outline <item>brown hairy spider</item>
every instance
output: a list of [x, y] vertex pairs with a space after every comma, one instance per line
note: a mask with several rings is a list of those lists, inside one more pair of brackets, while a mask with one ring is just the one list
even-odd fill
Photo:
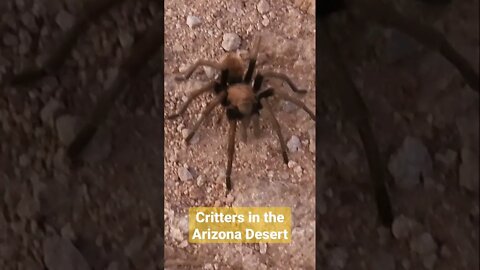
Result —
[[187, 144], [205, 119], [216, 106], [222, 105], [225, 110], [229, 124], [229, 128], [227, 154], [228, 157], [226, 175], [226, 184], [227, 190], [231, 190], [231, 178], [232, 166], [235, 148], [235, 139], [237, 122], [240, 122], [240, 136], [242, 141], [246, 141], [247, 135], [247, 130], [252, 120], [255, 137], [259, 135], [259, 115], [261, 110], [265, 109], [267, 117], [272, 125], [274, 130], [278, 136], [284, 162], [288, 164], [287, 148], [281, 130], [280, 126], [266, 98], [275, 95], [296, 105], [308, 113], [311, 119], [315, 121], [315, 115], [302, 101], [283, 92], [277, 89], [270, 88], [262, 89], [262, 84], [264, 79], [269, 77], [281, 79], [287, 83], [294, 92], [305, 94], [307, 90], [301, 90], [297, 88], [290, 78], [286, 75], [281, 73], [265, 71], [266, 72], [257, 72], [252, 83], [261, 37], [258, 36], [255, 46], [250, 53], [247, 69], [245, 71], [245, 64], [242, 58], [236, 53], [228, 53], [222, 57], [219, 62], [199, 59], [182, 74], [175, 76], [177, 80], [187, 80], [199, 66], [209, 66], [221, 72], [219, 76], [199, 89], [193, 91], [177, 113], [167, 116], [167, 119], [173, 119], [184, 113], [191, 102], [200, 95], [209, 91], [213, 90], [215, 94], [215, 98], [209, 103], [191, 130], [186, 138]]
[[[372, 21], [387, 27], [391, 27], [407, 34], [429, 49], [437, 51], [456, 67], [468, 85], [475, 91], [479, 92], [479, 77], [477, 72], [462, 55], [460, 55], [439, 31], [412, 18], [405, 17], [390, 5], [381, 0], [324, 0], [317, 7], [317, 25], [319, 26], [320, 44], [325, 48], [319, 49], [323, 52], [322, 56], [326, 56], [326, 60], [334, 64], [333, 70], [339, 87], [333, 91], [335, 98], [339, 101], [348, 120], [356, 126], [365, 151], [369, 167], [378, 212], [380, 219], [384, 225], [390, 226], [393, 221], [393, 214], [390, 199], [384, 181], [389, 176], [388, 171], [381, 155], [370, 123], [368, 110], [343, 61], [337, 43], [332, 34], [335, 30], [329, 19], [337, 13], [346, 11], [351, 17], [360, 18], [366, 21]], [[449, 4], [451, 0], [421, 0], [430, 4]]]

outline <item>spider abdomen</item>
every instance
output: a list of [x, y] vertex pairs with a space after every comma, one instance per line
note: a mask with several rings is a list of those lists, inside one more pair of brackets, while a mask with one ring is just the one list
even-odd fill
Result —
[[256, 99], [255, 95], [251, 86], [247, 84], [239, 83], [230, 86], [227, 90], [227, 99], [225, 103], [228, 106], [227, 111], [227, 117], [230, 119], [241, 119], [245, 116], [251, 115], [253, 113], [256, 103]]
[[228, 81], [229, 83], [242, 81], [245, 70], [245, 64], [243, 60], [238, 54], [233, 53], [229, 53], [225, 55], [222, 57], [221, 62], [223, 69], [228, 69]]

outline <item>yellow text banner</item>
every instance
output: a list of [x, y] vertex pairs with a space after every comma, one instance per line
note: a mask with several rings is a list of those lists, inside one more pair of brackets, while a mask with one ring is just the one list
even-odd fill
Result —
[[291, 243], [291, 208], [287, 207], [193, 207], [189, 209], [189, 243]]

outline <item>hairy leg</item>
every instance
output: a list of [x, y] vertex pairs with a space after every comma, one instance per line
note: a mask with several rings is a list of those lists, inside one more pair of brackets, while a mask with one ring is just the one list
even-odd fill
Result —
[[188, 96], [188, 97], [187, 101], [183, 104], [178, 112], [167, 116], [167, 119], [173, 119], [179, 116], [184, 113], [192, 101], [199, 96], [213, 88], [215, 84], [215, 82], [211, 81], [213, 82], [210, 82], [206, 85], [202, 87], [191, 92]]
[[254, 135], [257, 139], [260, 135], [260, 129], [259, 120], [259, 116], [258, 114], [254, 114], [253, 116], [252, 114], [252, 118], [253, 132]]
[[237, 121], [229, 121], [228, 145], [227, 148], [227, 160], [226, 181], [226, 187], [228, 192], [232, 189], [231, 180], [232, 165], [233, 163], [235, 148], [235, 138]]
[[191, 140], [193, 136], [205, 119], [213, 110], [216, 106], [218, 106], [225, 97], [226, 96], [226, 92], [222, 92], [212, 100], [207, 106], [204, 110], [192, 129], [189, 133], [185, 140], [187, 143]]
[[270, 77], [271, 78], [276, 78], [286, 82], [294, 92], [300, 93], [302, 94], [307, 93], [307, 90], [302, 89], [298, 89], [298, 88], [288, 76], [282, 73], [267, 71], [263, 72], [261, 72], [264, 77], [266, 78]]
[[247, 70], [244, 77], [244, 82], [249, 83], [250, 83], [253, 77], [253, 75], [257, 59], [261, 41], [261, 35], [257, 35], [255, 40], [254, 43], [254, 45], [250, 52], [250, 58]]
[[196, 69], [202, 66], [207, 66], [213, 68], [217, 70], [221, 70], [222, 68], [221, 64], [217, 62], [208, 60], [200, 59], [193, 64], [180, 74], [179, 74], [174, 78], [178, 81], [181, 81], [189, 79]]
[[279, 96], [280, 98], [288, 101], [303, 109], [304, 111], [308, 113], [312, 120], [315, 121], [315, 114], [301, 101], [281, 91], [277, 90], [273, 92], [276, 94], [275, 95]]
[[281, 148], [283, 160], [285, 164], [288, 164], [287, 148], [283, 135], [281, 131], [281, 128], [278, 122], [273, 113], [273, 111], [270, 106], [267, 100], [265, 99], [261, 99], [260, 101], [267, 115], [267, 117], [271, 123], [274, 130], [277, 134]]

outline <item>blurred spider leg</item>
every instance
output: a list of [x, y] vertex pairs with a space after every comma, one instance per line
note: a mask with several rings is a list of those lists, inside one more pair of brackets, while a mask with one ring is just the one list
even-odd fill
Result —
[[281, 131], [281, 128], [277, 120], [274, 115], [272, 110], [267, 100], [265, 99], [261, 99], [260, 101], [263, 107], [264, 108], [268, 118], [271, 123], [274, 130], [276, 132], [280, 142], [283, 159], [285, 164], [288, 164], [287, 147]]
[[104, 93], [102, 93], [86, 123], [76, 135], [72, 143], [68, 146], [67, 153], [70, 159], [75, 160], [79, 154], [90, 141], [95, 134], [99, 126], [106, 118], [116, 99], [122, 94], [125, 87], [132, 78], [134, 78], [152, 55], [159, 51], [163, 52], [161, 48], [163, 45], [163, 15], [161, 12], [151, 26], [138, 42], [134, 46], [127, 57], [122, 62], [117, 75], [113, 82]]
[[260, 135], [260, 129], [259, 120], [259, 116], [258, 114], [254, 114], [253, 116], [252, 114], [252, 118], [253, 132], [254, 135], [257, 139]]
[[220, 63], [213, 61], [201, 59], [199, 59], [193, 64], [180, 74], [179, 74], [174, 78], [178, 81], [181, 81], [189, 79], [196, 69], [202, 66], [207, 66], [213, 68], [217, 70], [221, 70], [222, 69], [222, 65]]
[[173, 119], [179, 116], [184, 113], [192, 101], [199, 96], [204, 93], [206, 93], [206, 92], [214, 87], [215, 82], [211, 81], [213, 82], [211, 82], [204, 86], [191, 92], [188, 96], [188, 98], [182, 106], [178, 112], [171, 115], [167, 116], [167, 119]]
[[292, 90], [292, 91], [303, 94], [307, 93], [307, 90], [302, 89], [298, 89], [297, 87], [290, 78], [286, 75], [282, 73], [267, 71], [266, 72], [262, 72], [262, 74], [265, 78], [270, 77], [279, 79], [284, 81], [289, 85]]
[[240, 121], [240, 139], [243, 141], [241, 142], [246, 142], [247, 140], [247, 132], [250, 122], [250, 116], [248, 116], [244, 118]]
[[228, 162], [227, 160], [226, 181], [226, 186], [228, 192], [232, 189], [231, 180], [232, 165], [234, 156], [235, 148], [235, 140], [236, 128], [237, 122], [234, 120], [229, 120], [229, 128], [228, 139], [227, 154]]
[[384, 225], [390, 226], [393, 221], [393, 213], [388, 192], [385, 185], [384, 178], [388, 176], [386, 167], [380, 154], [377, 143], [369, 122], [369, 115], [368, 110], [345, 66], [337, 49], [337, 47], [331, 35], [326, 20], [320, 22], [321, 31], [320, 36], [324, 38], [322, 44], [326, 47], [325, 52], [329, 57], [328, 61], [334, 62], [335, 73], [339, 76], [335, 79], [339, 85], [335, 92], [340, 102], [347, 118], [355, 125], [358, 131], [366, 154], [373, 186], [373, 190], [379, 215], [381, 220]]
[[220, 104], [222, 100], [226, 97], [226, 92], [222, 92], [217, 96], [216, 96], [214, 100], [210, 101], [207, 106], [204, 110], [192, 129], [189, 133], [185, 140], [188, 143], [192, 138], [195, 133], [208, 115], [212, 112], [214, 108]]
[[406, 17], [389, 5], [380, 3], [379, 1], [360, 1], [360, 3], [354, 2], [359, 5], [353, 6], [353, 11], [358, 10], [360, 16], [364, 15], [365, 19], [374, 21], [388, 27], [392, 27], [409, 35], [425, 46], [432, 50], [438, 51], [440, 54], [453, 64], [462, 75], [470, 87], [477, 92], [479, 91], [479, 75], [465, 57], [464, 57], [451, 45], [443, 34], [434, 28], [413, 19]]
[[102, 0], [98, 1], [89, 1], [86, 5], [85, 11], [75, 22], [71, 29], [68, 30], [60, 41], [55, 47], [42, 64], [31, 66], [17, 73], [7, 77], [7, 84], [15, 85], [33, 82], [43, 77], [52, 72], [56, 71], [63, 63], [82, 33], [86, 32], [90, 24], [102, 14], [107, 11], [116, 4], [120, 3], [125, 0], [116, 1], [118, 0]]
[[313, 121], [315, 121], [315, 114], [301, 101], [281, 91], [277, 90], [275, 92], [276, 96], [277, 95], [281, 98], [290, 102], [301, 108], [306, 112], [307, 112]]
[[244, 77], [244, 82], [249, 83], [250, 83], [253, 77], [255, 67], [257, 59], [261, 41], [261, 35], [257, 35], [259, 36], [256, 36], [256, 40], [254, 41], [254, 45], [250, 53], [250, 58], [247, 70]]

